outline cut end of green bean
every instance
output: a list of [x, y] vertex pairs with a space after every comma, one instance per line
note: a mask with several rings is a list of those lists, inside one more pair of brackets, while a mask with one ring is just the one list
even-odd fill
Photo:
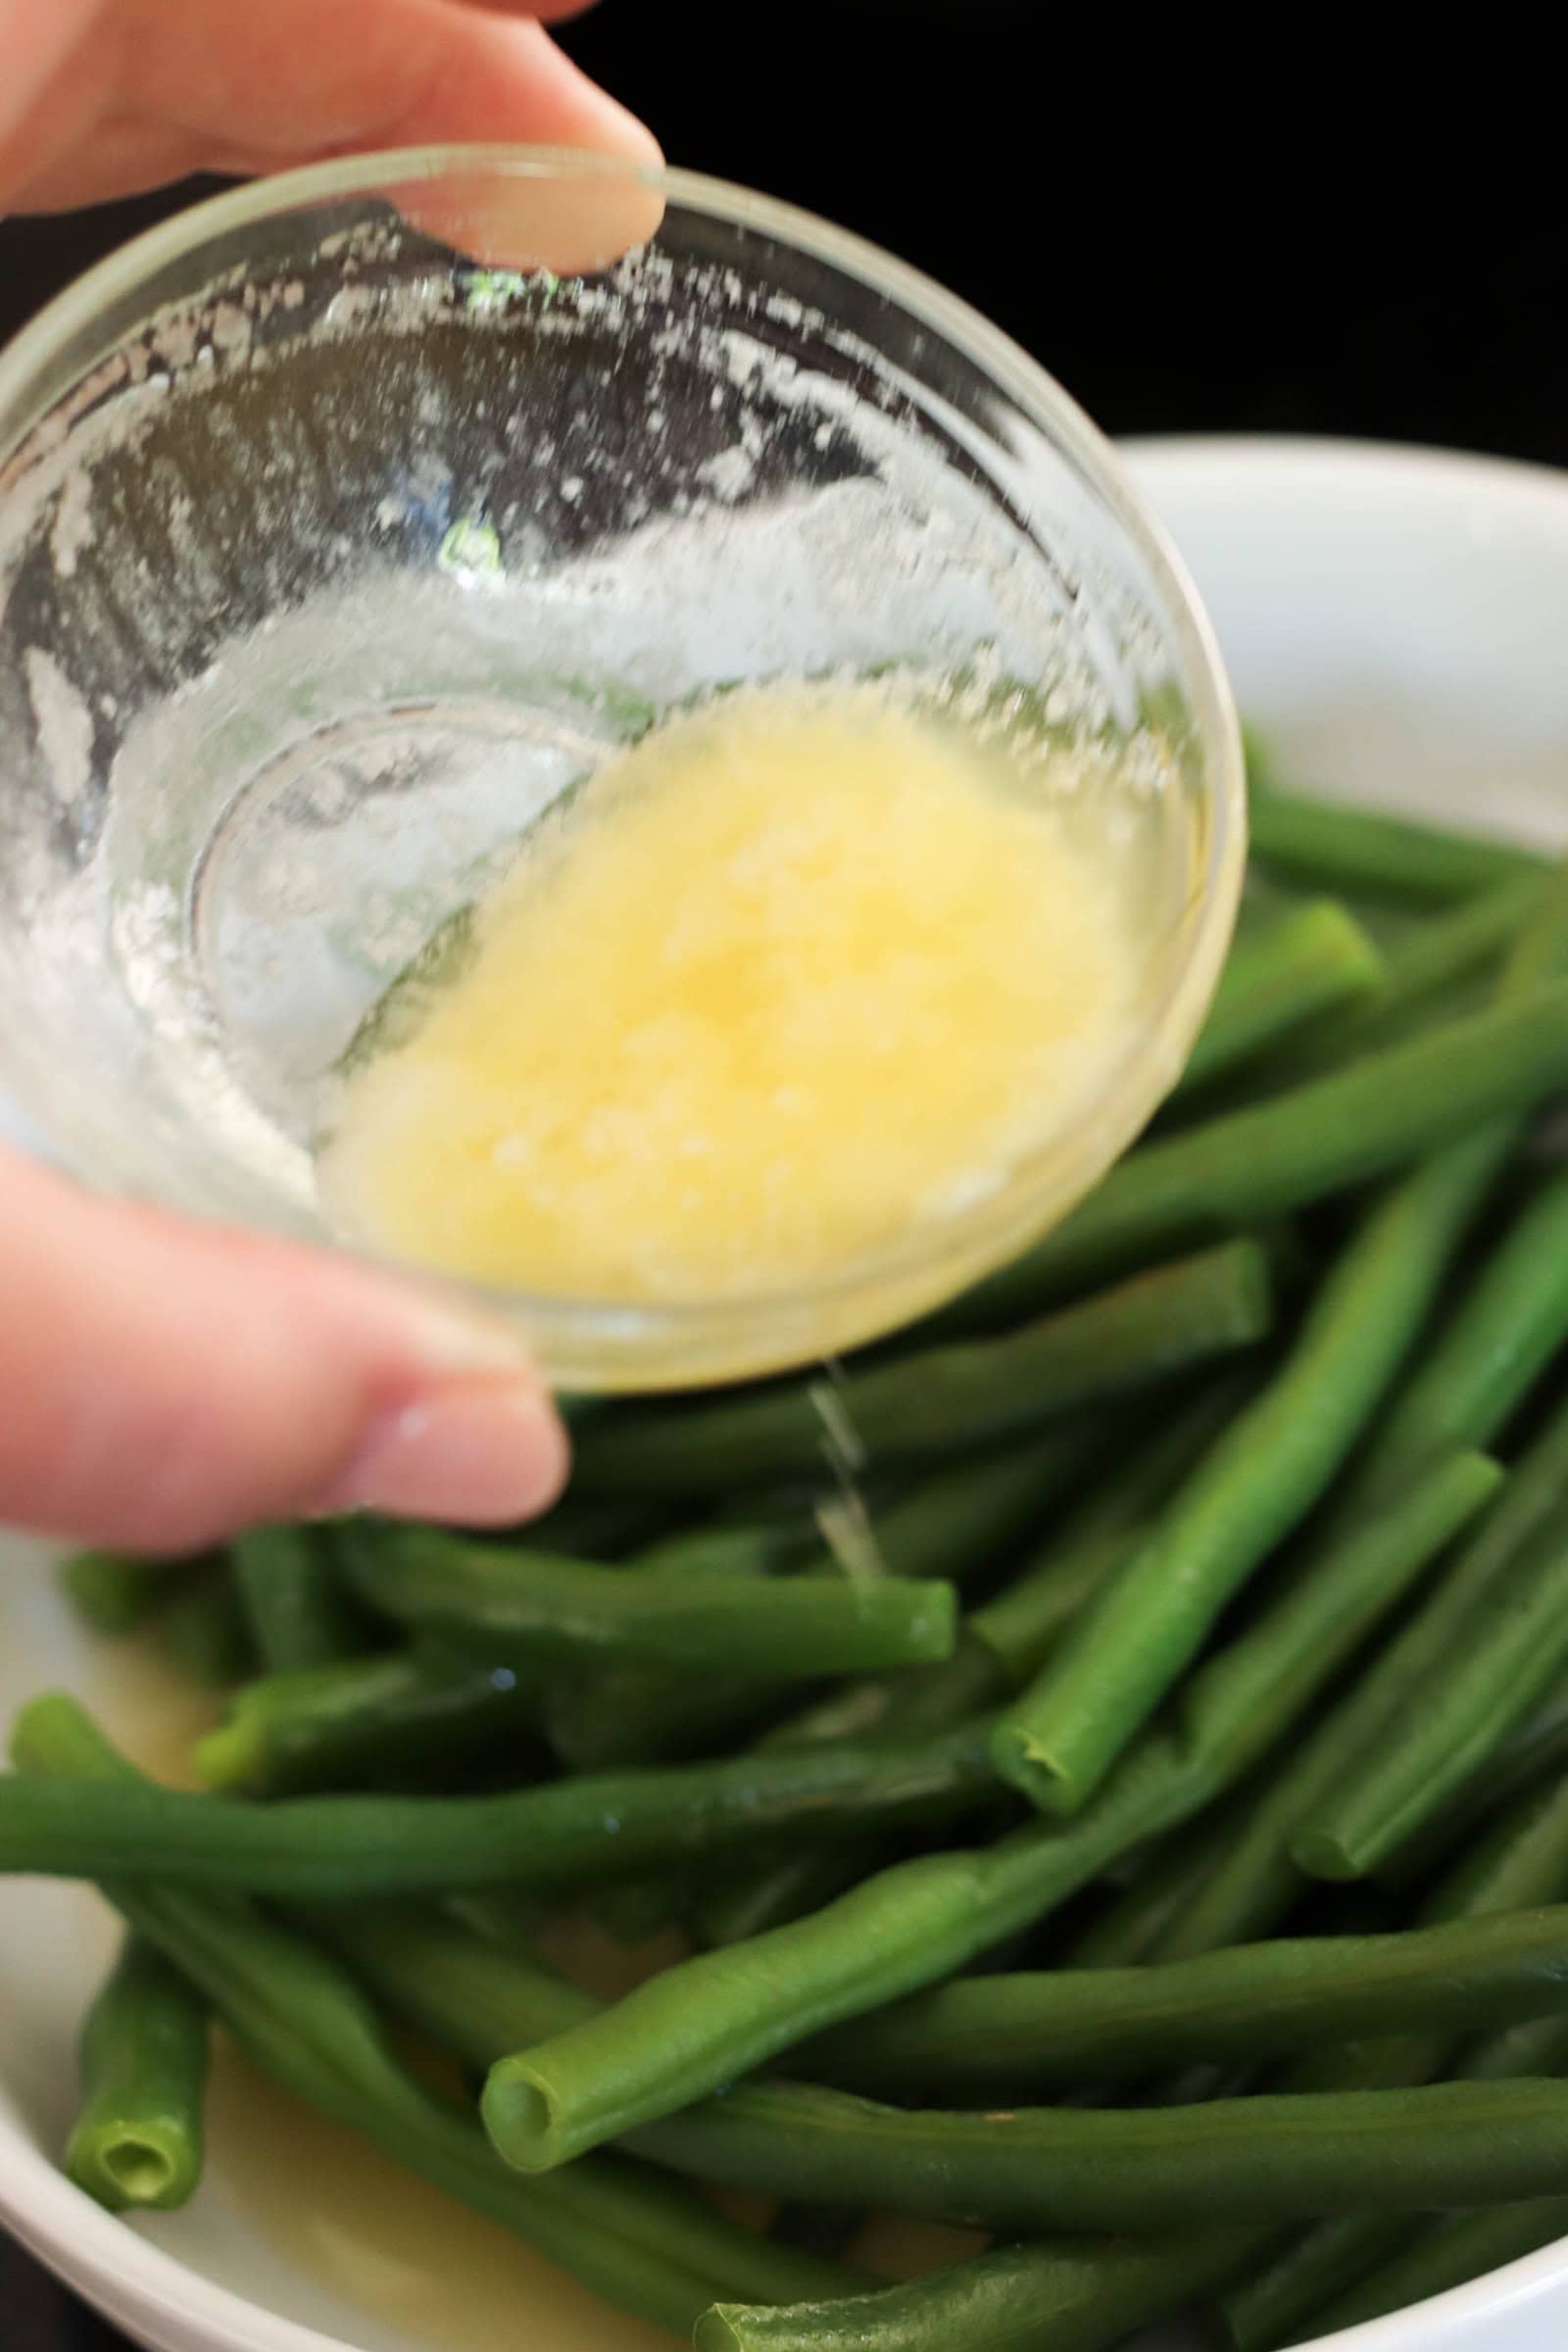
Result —
[[216, 1790], [241, 1789], [259, 1786], [266, 1778], [267, 1763], [266, 1742], [258, 1725], [244, 1716], [224, 1722], [196, 1741], [191, 1752], [191, 1766], [205, 1786]]
[[490, 2070], [481, 2101], [481, 2116], [492, 2142], [507, 2164], [523, 2172], [546, 2172], [577, 2152], [575, 2148], [560, 2145], [555, 2111], [547, 2092], [528, 2076], [523, 2059], [514, 2057], [502, 2060]]
[[1353, 1882], [1369, 1875], [1370, 1862], [1351, 1850], [1337, 1837], [1325, 1831], [1307, 1828], [1300, 1831], [1290, 1840], [1290, 1852], [1298, 1868], [1311, 1878], [1336, 1884]]
[[1021, 1792], [1038, 1809], [1050, 1814], [1071, 1813], [1089, 1792], [1076, 1787], [1062, 1774], [1056, 1760], [1026, 1727], [1004, 1717], [996, 1725], [990, 1740], [990, 1754], [999, 1777]]
[[694, 2352], [746, 2352], [750, 2339], [747, 2329], [748, 2307], [715, 2305], [701, 2317], [693, 2333]]
[[169, 2148], [157, 2143], [145, 2130], [133, 2135], [111, 2139], [98, 2131], [74, 2134], [67, 2152], [65, 2169], [71, 2180], [110, 2211], [122, 2212], [136, 2209], [172, 2211], [186, 2202], [197, 2184], [197, 2175]]

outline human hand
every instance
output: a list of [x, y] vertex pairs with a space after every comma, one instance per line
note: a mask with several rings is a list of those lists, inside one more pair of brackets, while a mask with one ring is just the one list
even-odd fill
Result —
[[[260, 1237], [201, 1228], [87, 1194], [25, 1159], [0, 1151], [0, 1520], [105, 1544], [172, 1550], [197, 1547], [252, 1522], [360, 1505], [486, 1525], [523, 1518], [547, 1505], [565, 1475], [565, 1438], [537, 1375], [513, 1337], [415, 1286]], [[202, 170], [241, 175], [358, 150], [445, 141], [534, 141], [659, 161], [652, 135], [571, 65], [543, 28], [581, 0], [0, 0], [0, 211], [49, 211], [132, 193]]]
[[655, 164], [661, 159], [651, 134], [568, 61], [543, 26], [578, 12], [584, 0], [0, 0], [0, 212], [49, 212], [137, 192], [201, 171], [239, 175], [271, 172], [343, 153], [450, 141], [520, 141], [585, 148]]
[[565, 1438], [537, 1375], [507, 1329], [468, 1316], [433, 1292], [264, 1237], [185, 1224], [151, 1209], [87, 1194], [18, 1153], [0, 1152], [0, 1521], [114, 1546], [174, 1551], [197, 1548], [246, 1525], [361, 1505], [476, 1524], [514, 1522], [547, 1506], [565, 1475]]

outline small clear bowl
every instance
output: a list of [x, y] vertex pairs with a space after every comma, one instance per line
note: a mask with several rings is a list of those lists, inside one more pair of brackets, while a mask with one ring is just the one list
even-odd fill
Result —
[[1216, 981], [1240, 889], [1245, 824], [1239, 739], [1227, 685], [1195, 593], [1108, 446], [1044, 371], [954, 297], [870, 246], [797, 211], [718, 183], [556, 152], [444, 148], [341, 162], [224, 194], [140, 239], [66, 292], [0, 359], [0, 1075], [48, 1152], [92, 1184], [341, 1248], [317, 1199], [316, 1151], [332, 1124], [346, 1050], [372, 1006], [562, 793], [662, 713], [727, 683], [916, 665], [925, 678], [988, 679], [1118, 802], [1150, 866], [1137, 1020], [1088, 1097], [990, 1196], [928, 1221], [818, 1284], [667, 1302], [474, 1291], [526, 1327], [556, 1382], [581, 1391], [697, 1385], [828, 1356], [939, 1303], [1061, 1217], [1142, 1126], [1178, 1072]]

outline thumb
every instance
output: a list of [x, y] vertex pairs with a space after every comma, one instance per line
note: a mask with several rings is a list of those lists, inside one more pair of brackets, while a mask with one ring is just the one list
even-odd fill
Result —
[[120, 1547], [176, 1550], [203, 1546], [250, 1523], [358, 1506], [474, 1524], [504, 1524], [542, 1510], [560, 1490], [566, 1466], [565, 1437], [538, 1375], [512, 1334], [425, 1291], [330, 1256], [247, 1234], [181, 1223], [159, 1212], [90, 1195], [20, 1156], [0, 1152], [0, 1521]]

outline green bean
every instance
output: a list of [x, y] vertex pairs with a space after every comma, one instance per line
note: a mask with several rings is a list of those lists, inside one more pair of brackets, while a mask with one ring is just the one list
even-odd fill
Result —
[[701, 1525], [669, 1535], [632, 1554], [626, 1565], [641, 1574], [746, 1576], [760, 1577], [793, 1570], [819, 1558], [822, 1545], [815, 1526], [804, 1512], [794, 1524], [768, 1520]]
[[1532, 988], [1471, 1017], [1391, 1047], [1258, 1104], [1244, 1106], [1132, 1151], [1066, 1220], [1033, 1249], [921, 1329], [975, 1329], [1015, 1321], [1127, 1267], [1290, 1211], [1408, 1164], [1504, 1115], [1523, 1115], [1568, 1083], [1568, 982]]
[[1129, 1454], [1121, 1447], [1112, 1478], [1093, 1487], [1064, 1515], [1005, 1588], [970, 1612], [953, 1657], [934, 1668], [841, 1688], [766, 1735], [766, 1743], [943, 1728], [995, 1703], [1027, 1680], [1083, 1601], [1126, 1551], [1135, 1532], [1169, 1494], [1205, 1442], [1224, 1425], [1245, 1392], [1238, 1382], [1225, 1381], [1171, 1417]]
[[1176, 1093], [1176, 1099], [1250, 1061], [1301, 1025], [1377, 996], [1383, 976], [1383, 960], [1374, 943], [1347, 909], [1330, 900], [1294, 908], [1259, 937], [1243, 939], [1233, 949]]
[[1075, 1969], [1122, 1968], [1153, 1957], [1161, 1936], [1194, 1898], [1228, 1846], [1236, 1818], [1235, 1800], [1219, 1805], [1193, 1825], [1162, 1841], [1152, 1857], [1146, 1858], [1129, 1882], [1108, 1895], [1083, 1928], [1059, 1949], [1060, 1966]]
[[1038, 1429], [1045, 1419], [1137, 1390], [1256, 1342], [1269, 1328], [1271, 1310], [1266, 1260], [1255, 1243], [1234, 1242], [1130, 1279], [1087, 1300], [991, 1342], [933, 1347], [853, 1367], [834, 1379], [776, 1384], [711, 1402], [630, 1410], [585, 1429], [576, 1453], [576, 1477], [585, 1490], [711, 1494], [753, 1478], [817, 1477], [837, 1457], [858, 1469], [993, 1444]]
[[1117, 1755], [1198, 1653], [1222, 1611], [1262, 1558], [1304, 1518], [1344, 1461], [1415, 1337], [1494, 1164], [1493, 1147], [1487, 1139], [1422, 1167], [1368, 1213], [1323, 1284], [1288, 1357], [1263, 1392], [1205, 1454], [1152, 1531], [997, 1727], [993, 1753], [999, 1772], [1044, 1808], [1071, 1811], [1090, 1795]]
[[1266, 1934], [1297, 1900], [1303, 1879], [1290, 1851], [1292, 1836], [1322, 1795], [1359, 1757], [1379, 1754], [1385, 1726], [1400, 1719], [1431, 1664], [1446, 1653], [1476, 1602], [1494, 1588], [1508, 1564], [1568, 1500], [1568, 1410], [1565, 1403], [1518, 1463], [1490, 1509], [1411, 1617], [1305, 1737], [1280, 1772], [1261, 1791], [1237, 1836], [1189, 1908], [1159, 1939], [1158, 1956], [1180, 1958]]
[[1352, 1481], [1348, 1507], [1370, 1494], [1388, 1492], [1434, 1451], [1453, 1444], [1486, 1446], [1501, 1431], [1552, 1359], [1568, 1345], [1568, 1175], [1558, 1175], [1537, 1189], [1487, 1259], [1416, 1372], [1402, 1387]]
[[1276, 2347], [1298, 2344], [1315, 2310], [1394, 2256], [1417, 2227], [1409, 2215], [1381, 2212], [1340, 2215], [1281, 2233], [1259, 2233], [1263, 2243], [1271, 2236], [1274, 2244], [1264, 2268], [1229, 2286], [1218, 2304], [1215, 2332], [1228, 2352], [1275, 2352]]
[[1108, 2352], [1139, 2328], [1215, 2287], [1234, 2270], [1246, 2233], [1206, 2231], [1180, 2241], [1118, 2239], [1056, 2240], [1002, 2247], [908, 2282], [851, 2298], [782, 2307], [717, 2305], [703, 2317], [696, 2331], [696, 2352], [963, 2352], [963, 2347], [985, 2347], [985, 2352]]
[[283, 1672], [325, 1664], [363, 1652], [368, 1645], [364, 1630], [332, 1578], [325, 1535], [294, 1524], [257, 1529], [236, 1539], [231, 1548], [234, 1577], [256, 1653], [265, 1672]]
[[1552, 1781], [1523, 1793], [1475, 1840], [1438, 1882], [1421, 1906], [1419, 1917], [1426, 1920], [1480, 1916], [1529, 1908], [1568, 1899], [1568, 1784]]
[[697, 1758], [738, 1738], [777, 1708], [788, 1686], [738, 1672], [694, 1686], [691, 1679], [625, 1668], [555, 1690], [543, 1710], [552, 1750], [571, 1772], [581, 1773]]
[[1418, 2303], [1499, 2269], [1568, 2235], [1568, 2196], [1511, 2204], [1430, 2223], [1409, 2236], [1405, 2247], [1351, 2289], [1313, 2315], [1306, 2342]]
[[351, 1905], [324, 1903], [305, 1906], [297, 1912], [302, 1927], [345, 1961], [384, 2007], [470, 2065], [485, 2068], [520, 2040], [541, 2039], [599, 2014], [604, 2004], [540, 1961], [514, 1937], [497, 1944], [420, 1904], [375, 1902]]
[[988, 2113], [891, 2107], [814, 2086], [755, 2084], [744, 2106], [714, 2100], [707, 2112], [702, 2160], [729, 2184], [772, 2195], [888, 2206], [904, 2214], [1022, 2232], [1125, 2230], [1134, 2215], [1140, 2232], [1155, 2233], [1213, 2222], [1266, 2223], [1323, 2214], [1425, 2211], [1564, 2193], [1568, 2178], [1568, 2086], [1554, 2081], [1450, 2082], [1406, 2089], [1246, 2096], [1173, 2108], [1013, 2108]]
[[[336, 1906], [310, 1914], [311, 1921], [395, 2013], [471, 2064], [483, 2064], [510, 2041], [559, 2031], [596, 2008], [593, 1999], [516, 1953], [496, 1950], [452, 1926], [405, 1909], [349, 1910]], [[804, 2083], [746, 2082], [636, 2134], [637, 2149], [686, 2171], [722, 2174], [733, 2115], [740, 2114], [751, 2136], [783, 2135], [801, 2156], [815, 2146], [824, 2164], [832, 2164], [839, 2103]], [[1236, 2239], [1235, 2251], [1250, 2253], [1254, 2239]], [[1192, 2289], [1177, 2287], [1171, 2301]]]
[[[689, 2329], [713, 2293], [752, 2293], [761, 2300], [855, 2290], [854, 2276], [742, 2230], [698, 2198], [616, 2158], [598, 2159], [556, 2181], [521, 2183], [497, 2165], [469, 2114], [435, 2097], [391, 2058], [377, 2021], [350, 1979], [318, 1950], [243, 1904], [213, 1902], [165, 1887], [129, 1887], [112, 1877], [103, 1889], [139, 1935], [159, 1947], [196, 1986], [250, 2057], [304, 2101], [364, 2135], [412, 2171], [520, 2235], [614, 2303], [666, 2327]], [[13, 1748], [23, 1770], [111, 1786], [131, 1770], [70, 1699], [53, 1698], [25, 1709]]]
[[1558, 1690], [1508, 1735], [1454, 1802], [1406, 1841], [1377, 1874], [1378, 1886], [1396, 1892], [1418, 1886], [1464, 1844], [1496, 1810], [1545, 1779], [1556, 1780], [1568, 1758], [1568, 1695]]
[[953, 1819], [993, 1788], [982, 1724], [906, 1747], [819, 1748], [564, 1782], [501, 1795], [453, 1798], [349, 1795], [285, 1798], [265, 1806], [153, 1787], [78, 1788], [15, 1775], [0, 1777], [0, 1870], [93, 1879], [100, 1875], [309, 1899], [572, 1882], [637, 1872], [655, 1864], [746, 1846], [769, 1837], [858, 1835], [878, 1824]]
[[1264, 2058], [1358, 2037], [1433, 2033], [1451, 2034], [1563, 2013], [1568, 2007], [1568, 1907], [1557, 1906], [1380, 1935], [1300, 1938], [1244, 1946], [1189, 1960], [1119, 1969], [1028, 1973], [957, 1980], [806, 2045], [798, 2054], [802, 2070], [824, 2082], [876, 2096], [915, 2096], [967, 2105], [1030, 2098], [1083, 2080], [1125, 2081], [1147, 2070], [1199, 2060]]
[[155, 1625], [159, 1646], [172, 1665], [188, 1680], [215, 1690], [227, 1689], [255, 1670], [255, 1659], [248, 1623], [226, 1564], [170, 1601]]
[[[1226, 2295], [1221, 2316], [1234, 2352], [1265, 2352], [1297, 2340], [1301, 2328], [1314, 2312], [1391, 2257], [1401, 2238], [1401, 2227], [1382, 2215], [1368, 2214], [1323, 2222], [1269, 2251], [1267, 2262]], [[1418, 1917], [1435, 1924], [1502, 1916], [1568, 1895], [1568, 1786], [1529, 1792], [1432, 1889]], [[1469, 2062], [1447, 2034], [1429, 2034], [1327, 2050], [1320, 2066], [1295, 2066], [1280, 2086], [1289, 2089], [1369, 2088], [1420, 2083], [1447, 2072], [1500, 2075], [1553, 2074], [1568, 2057], [1560, 2019], [1510, 2028], [1469, 2047]]]
[[1419, 906], [1445, 906], [1509, 883], [1540, 878], [1548, 861], [1533, 850], [1402, 817], [1291, 793], [1270, 784], [1253, 790], [1250, 800], [1250, 844], [1252, 855], [1293, 882]]
[[1452, 1650], [1437, 1661], [1413, 1690], [1409, 1712], [1385, 1730], [1376, 1755], [1356, 1754], [1297, 1825], [1290, 1849], [1298, 1866], [1313, 1876], [1337, 1880], [1363, 1877], [1445, 1804], [1550, 1686], [1568, 1658], [1568, 1518], [1567, 1512], [1548, 1524], [1510, 1566], [1498, 1592], [1484, 1598], [1456, 1630]]
[[814, 1912], [846, 1891], [870, 1870], [875, 1872], [892, 1858], [881, 1845], [872, 1855], [855, 1848], [804, 1850], [760, 1868], [754, 1864], [722, 1877], [701, 1890], [692, 1910], [691, 1925], [697, 1942], [709, 1948], [741, 1943]]
[[[867, 1537], [884, 1569], [901, 1578], [947, 1578], [958, 1587], [971, 1581], [1033, 1527], [1051, 1502], [1089, 1469], [1106, 1448], [1072, 1424], [995, 1457], [947, 1466], [872, 1516]], [[551, 1736], [564, 1759], [579, 1770], [619, 1763], [657, 1761], [742, 1727], [765, 1709], [777, 1691], [764, 1667], [756, 1679], [733, 1677], [694, 1692], [689, 1677], [651, 1676], [633, 1669], [605, 1679], [591, 1690], [564, 1692], [550, 1710]]]
[[[494, 1745], [533, 1766], [540, 1693], [524, 1673], [416, 1646], [260, 1678], [233, 1694], [222, 1724], [196, 1743], [193, 1761], [209, 1787], [275, 1796], [377, 1778], [385, 1770]], [[518, 1779], [537, 1777], [531, 1769], [515, 1773]]]
[[[986, 1848], [930, 1854], [881, 1871], [812, 1915], [739, 1945], [698, 1955], [646, 1983], [597, 2019], [507, 2058], [491, 2071], [483, 2108], [500, 2149], [525, 2169], [556, 2164], [602, 2140], [670, 2112], [762, 2064], [810, 2034], [938, 1981], [1045, 1916], [1129, 1851], [1204, 1808], [1277, 1741], [1408, 1588], [1445, 1527], [1428, 1481], [1323, 1558], [1311, 1599], [1298, 1591], [1204, 1669], [1200, 1720], [1211, 1733], [1196, 1745], [1170, 1733], [1151, 1733], [1128, 1754], [1099, 1796], [1071, 1822], [1037, 1821]], [[1233, 1662], [1250, 1706], [1239, 1709], [1226, 1695]]]
[[61, 1564], [61, 1583], [76, 1614], [95, 1633], [112, 1638], [127, 1634], [144, 1625], [212, 1569], [212, 1557], [173, 1559], [136, 1556], [97, 1549], [76, 1552]]
[[[956, 1654], [939, 1668], [841, 1690], [769, 1734], [769, 1741], [940, 1731], [995, 1705], [1026, 1679], [1090, 1593], [1124, 1557], [1138, 1528], [1232, 1408], [1241, 1391], [1226, 1382], [1173, 1419], [1120, 1465], [1116, 1479], [1091, 1491], [1065, 1518], [1014, 1583], [971, 1614]], [[702, 1941], [710, 1945], [736, 1942], [817, 1909], [883, 1857], [845, 1852], [802, 1853], [726, 1874], [710, 1886], [698, 1905], [695, 1922]]]
[[[701, 1753], [776, 1702], [777, 1686], [762, 1676], [728, 1674], [694, 1690], [690, 1676], [625, 1666], [558, 1689], [544, 1709], [550, 1743], [571, 1770], [582, 1772]], [[630, 1564], [641, 1573], [726, 1576], [789, 1573], [821, 1560], [821, 1539], [813, 1518], [803, 1509], [792, 1521], [733, 1521], [684, 1530], [636, 1554]]]
[[817, 1575], [768, 1579], [643, 1574], [481, 1543], [435, 1528], [386, 1523], [356, 1529], [340, 1538], [347, 1574], [359, 1597], [384, 1617], [458, 1648], [480, 1649], [488, 1661], [569, 1668], [626, 1664], [743, 1674], [761, 1668], [775, 1682], [928, 1662], [952, 1653], [958, 1614], [953, 1587], [933, 1581]]
[[1407, 1037], [1414, 1026], [1464, 1016], [1478, 1007], [1477, 984], [1516, 941], [1542, 904], [1542, 883], [1534, 877], [1494, 889], [1425, 920], [1404, 937], [1383, 949], [1383, 983], [1368, 1003], [1322, 1017], [1290, 1034], [1271, 1054], [1265, 1063], [1243, 1072], [1242, 1085], [1275, 1092]]
[[884, 1568], [896, 1577], [947, 1578], [962, 1590], [981, 1579], [1002, 1555], [1035, 1532], [1047, 1510], [1108, 1459], [1107, 1440], [1079, 1425], [1051, 1430], [996, 1455], [946, 1465], [872, 1517], [871, 1535]]
[[208, 2007], [179, 1973], [155, 1950], [129, 1936], [85, 2021], [79, 2043], [80, 2102], [66, 2150], [65, 2169], [75, 2184], [111, 2211], [142, 2209], [172, 2210], [186, 2203], [199, 2183], [204, 2160], [203, 2105], [209, 2059]]
[[[604, 1560], [642, 1556], [649, 1547], [671, 1539], [668, 1506], [638, 1497], [587, 1497], [570, 1491], [550, 1512], [512, 1531], [514, 1538], [532, 1549], [544, 1549], [559, 1555]], [[600, 1400], [608, 1408], [612, 1400]]]
[[1225, 1381], [1174, 1414], [1131, 1454], [1122, 1453], [1113, 1476], [1104, 1479], [1064, 1518], [1015, 1579], [968, 1615], [968, 1632], [998, 1659], [1005, 1679], [997, 1689], [1021, 1689], [1039, 1669], [1054, 1642], [1126, 1556], [1140, 1531], [1171, 1494], [1249, 1394], [1240, 1381]]

